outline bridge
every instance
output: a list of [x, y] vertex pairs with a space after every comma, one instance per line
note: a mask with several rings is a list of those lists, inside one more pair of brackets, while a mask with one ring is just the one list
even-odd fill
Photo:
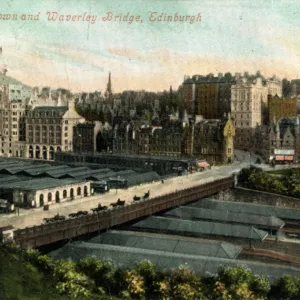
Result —
[[123, 207], [118, 207], [73, 219], [68, 219], [47, 224], [43, 224], [35, 226], [14, 230], [13, 235], [15, 242], [23, 248], [34, 248], [65, 240], [69, 240], [86, 234], [98, 232], [132, 221], [155, 214], [159, 212], [192, 202], [204, 197], [210, 196], [223, 190], [227, 190], [234, 187], [235, 181], [234, 176], [229, 176], [219, 179], [211, 180], [202, 184], [199, 184], [192, 187], [161, 195], [145, 200], [126, 205]]

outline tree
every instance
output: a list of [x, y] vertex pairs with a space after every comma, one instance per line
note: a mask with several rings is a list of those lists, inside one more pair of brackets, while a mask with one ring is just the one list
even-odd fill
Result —
[[217, 279], [215, 283], [214, 295], [216, 299], [220, 299], [249, 300], [254, 300], [265, 299], [268, 294], [270, 290], [270, 286], [268, 280], [263, 277], [254, 276], [251, 271], [241, 266], [237, 267], [221, 268], [218, 273]]
[[158, 275], [157, 272], [156, 266], [153, 264], [148, 260], [142, 260], [142, 261], [136, 264], [133, 270], [142, 277], [145, 284], [145, 287], [146, 293], [153, 293], [154, 291]]
[[76, 268], [76, 263], [71, 261], [66, 261], [62, 260], [57, 263], [54, 268], [53, 272], [53, 276], [57, 282], [56, 286], [56, 290], [61, 294], [65, 294], [73, 298], [82, 297], [80, 296], [87, 297], [91, 297], [91, 291], [94, 287], [94, 282], [90, 279], [84, 274], [77, 271]]
[[180, 299], [184, 300], [193, 299], [205, 299], [205, 298], [202, 292], [202, 286], [200, 277], [196, 275], [193, 271], [186, 266], [180, 266], [180, 267], [172, 270], [169, 281], [170, 286], [171, 290], [171, 299]]
[[285, 298], [300, 297], [300, 278], [289, 275], [283, 275], [281, 279], [279, 280], [278, 285], [278, 286], [281, 296]]

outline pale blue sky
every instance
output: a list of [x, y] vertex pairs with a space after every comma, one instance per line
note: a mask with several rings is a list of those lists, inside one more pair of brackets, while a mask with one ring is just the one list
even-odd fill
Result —
[[[121, 0], [110, 1], [102, 0], [94, 1], [50, 0], [38, 1], [34, 4], [27, 0], [8, 0], [1, 4], [1, 13], [34, 14], [40, 12], [40, 21], [8, 21], [0, 20], [1, 42], [3, 49], [3, 62], [8, 65], [9, 74], [31, 85], [39, 85], [64, 86], [75, 91], [104, 90], [108, 72], [112, 71], [115, 92], [125, 89], [138, 89], [157, 90], [168, 89], [170, 84], [176, 88], [182, 81], [184, 74], [201, 74], [209, 72], [215, 73], [228, 71], [239, 72], [261, 70], [268, 75], [275, 73], [281, 77], [298, 78], [298, 68], [300, 61], [300, 1], [274, 1], [234, 0], [230, 1], [164, 0], [141, 1]], [[201, 13], [202, 19], [200, 23], [189, 24], [149, 22], [148, 18], [151, 11], [170, 14], [193, 15]], [[90, 14], [99, 16], [94, 24], [83, 22], [47, 22], [47, 11], [56, 11], [62, 14]], [[133, 15], [140, 15], [145, 22], [132, 24], [122, 23], [105, 23], [100, 19], [109, 11], [116, 14], [128, 12]]]

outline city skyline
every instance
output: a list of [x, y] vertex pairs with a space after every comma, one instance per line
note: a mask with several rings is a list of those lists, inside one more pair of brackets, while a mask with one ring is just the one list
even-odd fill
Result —
[[[114, 93], [124, 90], [142, 90], [157, 91], [166, 90], [171, 84], [175, 89], [182, 83], [184, 75], [226, 72], [249, 72], [254, 73], [259, 69], [266, 77], [275, 74], [281, 78], [298, 78], [299, 52], [300, 39], [297, 35], [300, 24], [297, 9], [300, 4], [295, 1], [272, 1], [268, 4], [261, 1], [227, 1], [216, 5], [210, 1], [171, 1], [153, 1], [149, 3], [137, 0], [134, 7], [128, 1], [116, 1], [112, 4], [108, 1], [79, 3], [71, 0], [65, 1], [45, 1], [33, 5], [26, 1], [17, 0], [3, 4], [0, 26], [3, 38], [2, 43], [2, 63], [7, 65], [9, 75], [31, 86], [50, 86], [54, 88], [62, 87], [70, 89], [74, 92], [99, 90], [105, 91], [108, 73], [112, 72]], [[155, 22], [148, 20], [151, 12], [169, 15], [194, 15], [201, 14], [201, 22]], [[74, 22], [48, 20], [47, 12], [55, 12], [66, 15], [90, 15], [97, 17], [93, 23], [85, 20]], [[136, 18], [139, 14], [144, 23], [137, 23], [102, 21], [108, 12], [123, 17], [128, 13]], [[19, 19], [22, 14], [40, 16], [38, 21], [24, 21]], [[19, 20], [3, 20], [3, 13], [18, 14]]]

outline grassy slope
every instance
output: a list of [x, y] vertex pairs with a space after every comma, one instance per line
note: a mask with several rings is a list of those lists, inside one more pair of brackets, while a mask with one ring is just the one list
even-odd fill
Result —
[[0, 247], [0, 299], [3, 300], [48, 300], [57, 299], [57, 300], [68, 299], [57, 294], [51, 285], [51, 281], [48, 279], [33, 266], [32, 265], [21, 260], [16, 256], [8, 253]]

